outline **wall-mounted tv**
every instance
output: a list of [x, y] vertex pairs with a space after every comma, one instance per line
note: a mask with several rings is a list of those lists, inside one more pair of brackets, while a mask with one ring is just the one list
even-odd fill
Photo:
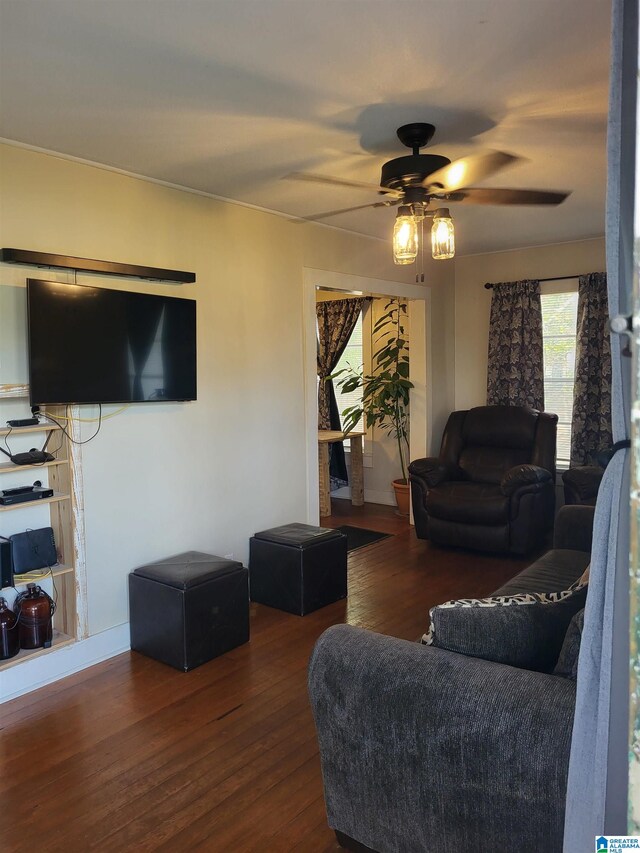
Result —
[[27, 283], [29, 378], [31, 404], [122, 403], [195, 400], [197, 396], [196, 375], [196, 304], [194, 300], [30, 279]]

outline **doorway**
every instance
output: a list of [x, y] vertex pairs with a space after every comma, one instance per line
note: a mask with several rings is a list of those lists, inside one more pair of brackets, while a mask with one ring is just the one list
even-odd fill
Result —
[[[326, 293], [334, 293], [336, 297], [363, 296], [379, 299], [399, 298], [407, 301], [410, 345], [410, 378], [414, 385], [411, 394], [410, 458], [418, 458], [426, 455], [431, 429], [430, 417], [429, 382], [430, 359], [428, 350], [431, 294], [429, 286], [420, 286], [306, 268], [304, 274], [304, 356], [307, 471], [307, 522], [316, 525], [320, 522], [318, 453], [318, 415], [316, 343], [316, 294], [319, 289]], [[377, 490], [367, 490], [367, 466], [365, 449], [365, 501], [376, 502]]]

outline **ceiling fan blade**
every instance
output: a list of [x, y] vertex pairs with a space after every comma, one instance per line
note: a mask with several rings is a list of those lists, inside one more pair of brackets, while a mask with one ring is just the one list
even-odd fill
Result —
[[488, 177], [519, 160], [523, 159], [507, 153], [498, 151], [487, 151], [461, 158], [434, 172], [422, 181], [422, 186], [436, 190], [441, 187], [443, 192], [451, 192], [463, 188]]
[[389, 189], [384, 187], [372, 184], [320, 175], [310, 173], [294, 172], [283, 176], [283, 179], [288, 179], [327, 184], [376, 192], [382, 192], [393, 196], [397, 198], [401, 198], [403, 194], [400, 190]]
[[522, 189], [496, 188], [465, 188], [446, 195], [447, 201], [485, 205], [557, 205], [563, 202], [571, 193], [569, 192]]
[[340, 209], [304, 217], [297, 217], [295, 221], [300, 223], [303, 222], [315, 221], [341, 214], [349, 212], [368, 208], [391, 207], [395, 206], [400, 203], [400, 200], [394, 200], [380, 201], [365, 205], [360, 205], [343, 209]]

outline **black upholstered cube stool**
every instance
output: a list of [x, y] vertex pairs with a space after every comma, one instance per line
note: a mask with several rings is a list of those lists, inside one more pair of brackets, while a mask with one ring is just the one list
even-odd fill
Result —
[[132, 649], [186, 672], [248, 641], [249, 625], [248, 571], [239, 562], [191, 550], [138, 568], [129, 575], [130, 629]]
[[301, 616], [346, 597], [347, 593], [347, 537], [338, 531], [304, 524], [295, 523], [256, 533], [250, 540], [250, 595], [252, 601], [280, 609]]

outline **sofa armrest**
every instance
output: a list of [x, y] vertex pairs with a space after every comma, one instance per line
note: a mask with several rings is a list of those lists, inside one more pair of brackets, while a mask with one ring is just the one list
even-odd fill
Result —
[[593, 527], [595, 507], [586, 505], [568, 505], [561, 508], [556, 517], [554, 532], [554, 548], [577, 550], [591, 553]]
[[431, 488], [446, 480], [451, 479], [449, 470], [446, 466], [442, 465], [437, 457], [430, 457], [412, 461], [409, 466], [409, 473], [412, 480], [418, 480], [426, 488]]
[[509, 667], [343, 625], [328, 629], [317, 642], [309, 667], [309, 691], [318, 734], [329, 826], [378, 851], [431, 849], [436, 838], [438, 851], [509, 849], [515, 837], [522, 844], [526, 827], [526, 849], [561, 849], [567, 769], [575, 700], [575, 682], [557, 677]]
[[509, 496], [513, 495], [516, 491], [523, 487], [541, 485], [548, 483], [552, 480], [552, 476], [549, 471], [541, 467], [529, 464], [521, 464], [509, 469], [503, 477], [500, 486], [504, 495]]
[[585, 502], [591, 500], [597, 496], [601, 481], [604, 474], [604, 468], [597, 466], [578, 466], [570, 469], [563, 472], [562, 477], [564, 485], [566, 486], [579, 502]]

